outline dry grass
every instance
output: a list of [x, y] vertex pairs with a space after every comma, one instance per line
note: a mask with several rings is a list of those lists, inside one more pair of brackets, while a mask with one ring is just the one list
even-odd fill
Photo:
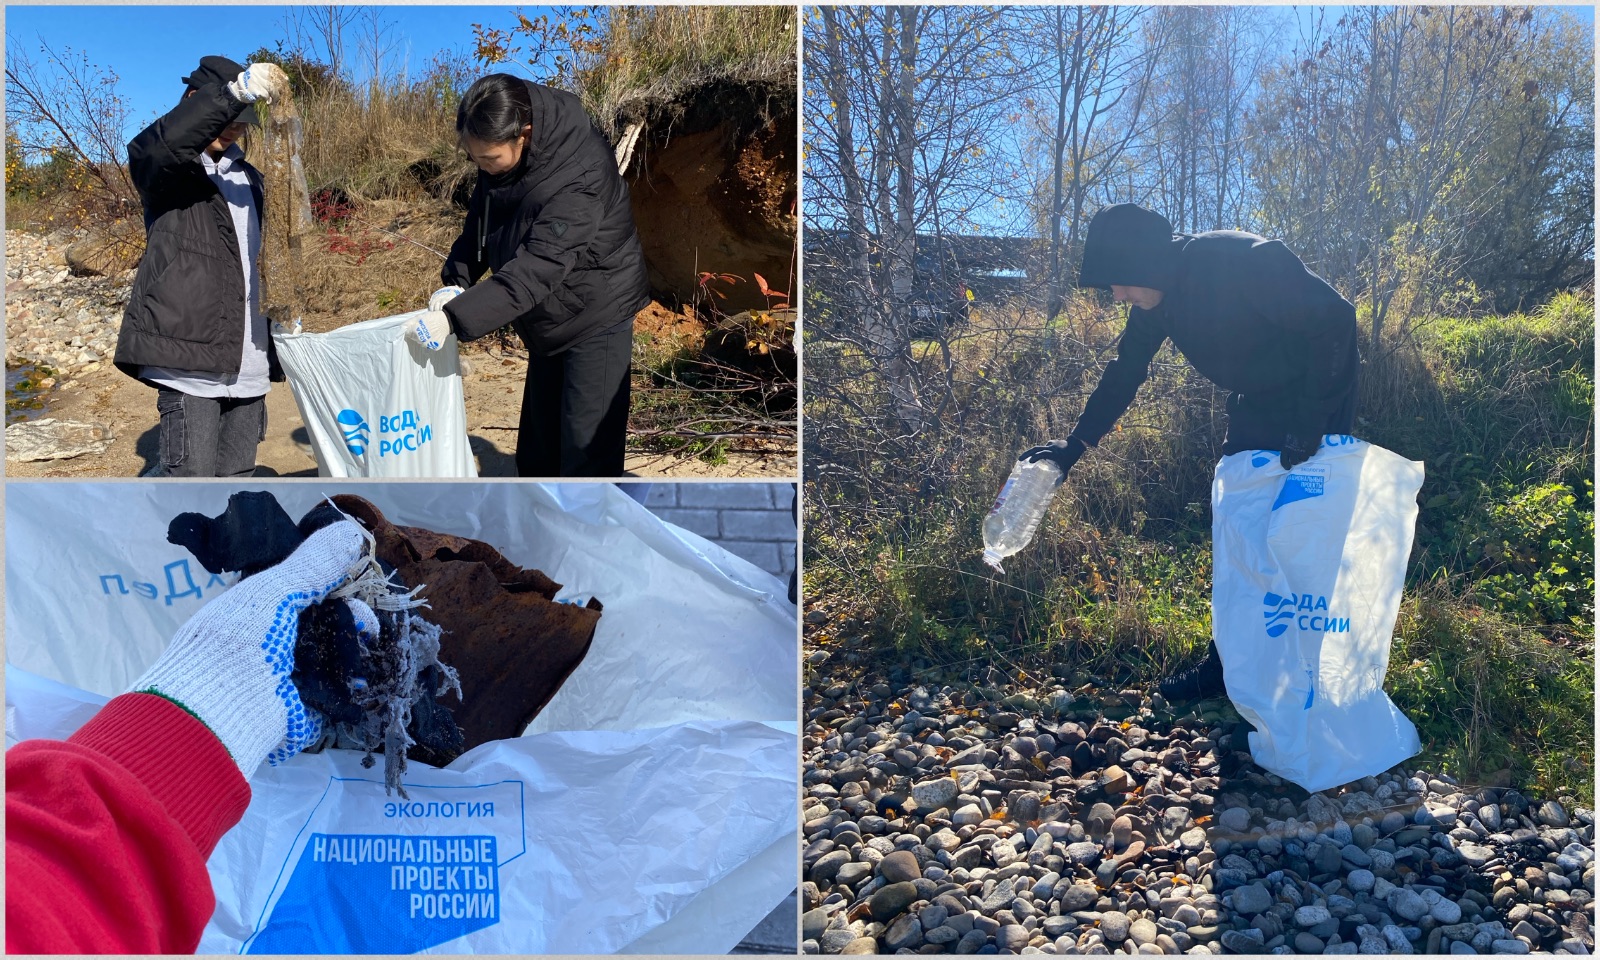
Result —
[[725, 82], [772, 96], [795, 95], [797, 16], [793, 6], [687, 6], [683, 7], [610, 7], [600, 51], [581, 64], [574, 84], [587, 109], [614, 141], [629, 122], [650, 122], [695, 91]]

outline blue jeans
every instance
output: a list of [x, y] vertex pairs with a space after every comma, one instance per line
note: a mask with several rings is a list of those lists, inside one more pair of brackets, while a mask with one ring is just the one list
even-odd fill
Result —
[[160, 415], [159, 463], [150, 476], [171, 477], [249, 477], [255, 472], [257, 447], [265, 437], [267, 421], [265, 396], [244, 399], [195, 397], [166, 387], [158, 387], [157, 409]]

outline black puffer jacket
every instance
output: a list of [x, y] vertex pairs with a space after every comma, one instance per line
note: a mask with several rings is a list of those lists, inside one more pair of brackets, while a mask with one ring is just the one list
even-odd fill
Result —
[[1132, 306], [1116, 359], [1109, 363], [1072, 434], [1093, 446], [1128, 408], [1148, 374], [1149, 363], [1167, 338], [1210, 381], [1231, 392], [1257, 398], [1276, 397], [1283, 431], [1303, 438], [1320, 436], [1331, 412], [1345, 400], [1359, 372], [1358, 336], [1354, 307], [1311, 271], [1281, 242], [1233, 230], [1174, 236], [1159, 215], [1135, 208], [1111, 231], [1089, 230], [1080, 286], [1138, 285], [1164, 291], [1162, 302], [1152, 311]]
[[[137, 378], [145, 365], [222, 375], [238, 374], [242, 362], [246, 292], [237, 234], [228, 204], [196, 158], [239, 114], [244, 104], [232, 97], [222, 85], [204, 85], [139, 134], [128, 144], [130, 173], [143, 203], [148, 242], [131, 290], [114, 358], [116, 367]], [[245, 162], [259, 216], [264, 209], [261, 174]], [[270, 379], [280, 381], [284, 378], [269, 340]]]
[[[531, 351], [553, 355], [634, 315], [648, 303], [646, 266], [631, 214], [628, 187], [618, 173], [612, 150], [574, 95], [529, 82], [532, 134], [519, 168], [499, 176], [479, 174], [463, 230], [442, 272], [442, 282], [470, 288], [445, 306], [457, 335], [468, 341], [512, 322]], [[488, 269], [494, 272], [488, 280], [474, 284]]]

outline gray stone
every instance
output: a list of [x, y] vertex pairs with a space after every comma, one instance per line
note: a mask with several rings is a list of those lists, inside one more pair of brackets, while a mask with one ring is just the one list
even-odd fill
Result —
[[1262, 913], [1272, 906], [1273, 896], [1266, 886], [1260, 883], [1252, 883], [1235, 889], [1232, 894], [1234, 910], [1242, 916], [1251, 916]]
[[832, 881], [843, 865], [850, 862], [852, 858], [849, 852], [836, 850], [821, 857], [813, 865], [809, 875], [810, 879], [821, 882]]
[[1449, 951], [1452, 955], [1463, 954], [1477, 955], [1477, 951], [1472, 947], [1470, 943], [1461, 941], [1452, 941], [1450, 947]]
[[872, 877], [874, 867], [871, 863], [853, 862], [842, 865], [835, 878], [837, 883], [853, 887], [862, 880]]
[[1218, 817], [1218, 821], [1225, 830], [1235, 833], [1242, 833], [1248, 830], [1250, 819], [1250, 814], [1248, 809], [1240, 807], [1232, 807], [1221, 811]]
[[1266, 942], [1258, 930], [1227, 930], [1222, 933], [1221, 938], [1222, 946], [1236, 953], [1249, 954], [1257, 954], [1263, 951]]
[[847, 927], [836, 927], [827, 930], [817, 939], [823, 953], [839, 953], [856, 938], [855, 932]]
[[809, 940], [817, 940], [826, 929], [829, 916], [829, 912], [821, 908], [816, 908], [803, 912], [801, 920], [802, 939]]
[[1492, 848], [1475, 843], [1463, 841], [1457, 844], [1456, 851], [1468, 865], [1474, 868], [1480, 868], [1497, 855]]
[[1547, 826], [1558, 828], [1564, 828], [1570, 825], [1570, 818], [1563, 805], [1553, 799], [1542, 804], [1535, 813], [1534, 817], [1536, 821]]
[[59, 420], [48, 417], [32, 421], [10, 424], [5, 431], [6, 461], [11, 462], [29, 462], [68, 459], [85, 454], [102, 455], [116, 438], [110, 426], [96, 422]]
[[1319, 844], [1315, 862], [1319, 872], [1326, 874], [1340, 872], [1343, 861], [1340, 849], [1332, 844]]
[[1066, 855], [1068, 860], [1076, 864], [1091, 864], [1100, 859], [1101, 851], [1099, 844], [1087, 841], [1069, 844], [1066, 848]]
[[1415, 952], [1410, 941], [1400, 927], [1390, 924], [1383, 927], [1381, 931], [1382, 935], [1389, 947], [1391, 953], [1408, 954]]
[[1131, 922], [1128, 914], [1118, 911], [1109, 911], [1102, 914], [1099, 928], [1108, 942], [1119, 943], [1128, 938]]
[[957, 826], [975, 825], [984, 821], [985, 816], [976, 803], [962, 805], [952, 813], [950, 817], [951, 822]]
[[917, 887], [908, 881], [890, 884], [881, 888], [873, 894], [869, 902], [869, 909], [874, 919], [880, 922], [886, 922], [898, 915], [918, 898]]
[[1319, 938], [1307, 932], [1302, 931], [1295, 935], [1294, 944], [1296, 951], [1303, 954], [1322, 954], [1327, 945]]
[[1296, 924], [1301, 927], [1312, 927], [1325, 922], [1332, 916], [1325, 906], [1317, 905], [1305, 905], [1294, 911], [1294, 919]]
[[953, 943], [961, 938], [962, 933], [947, 925], [942, 925], [934, 928], [925, 930], [923, 937], [927, 943], [940, 944]]
[[921, 877], [922, 873], [915, 854], [908, 850], [898, 850], [885, 856], [879, 864], [879, 871], [886, 881], [891, 884], [913, 881]]
[[1131, 923], [1129, 927], [1129, 938], [1135, 943], [1141, 945], [1155, 943], [1160, 931], [1156, 923], [1147, 918], [1139, 918]]
[[840, 951], [842, 955], [874, 955], [878, 952], [877, 947], [877, 941], [871, 937], [861, 937], [853, 940]]
[[912, 786], [912, 796], [921, 812], [927, 813], [946, 806], [955, 799], [960, 791], [959, 783], [949, 777], [941, 777], [935, 779], [922, 781]]
[[923, 931], [919, 918], [910, 914], [903, 914], [891, 923], [884, 935], [884, 944], [891, 952], [904, 948], [913, 948], [921, 944], [923, 937]]
[[988, 935], [981, 930], [973, 929], [966, 934], [957, 942], [954, 952], [958, 954], [974, 954], [988, 942]]
[[1351, 871], [1347, 876], [1345, 882], [1355, 893], [1368, 892], [1373, 889], [1376, 879], [1372, 871], [1364, 869], [1357, 869]]
[[1415, 921], [1429, 913], [1428, 905], [1421, 896], [1407, 888], [1398, 888], [1390, 894], [1387, 901], [1390, 910], [1399, 916], [1409, 921]]
[[1095, 886], [1087, 883], [1071, 883], [1063, 889], [1059, 884], [1057, 889], [1061, 902], [1062, 913], [1072, 913], [1086, 909], [1099, 899], [1099, 893]]
[[1030, 931], [1019, 924], [1008, 924], [1000, 927], [996, 935], [996, 942], [1000, 950], [1005, 951], [1020, 952], [1022, 948], [1026, 946], [1030, 938]]
[[1458, 923], [1462, 916], [1462, 909], [1459, 904], [1447, 898], [1442, 898], [1431, 906], [1430, 913], [1433, 919], [1438, 923], [1447, 925]]
[[990, 893], [982, 899], [979, 908], [984, 915], [991, 915], [1000, 910], [1008, 908], [1016, 897], [1014, 885], [1010, 879], [1000, 881]]
[[1355, 844], [1351, 843], [1343, 847], [1340, 852], [1344, 862], [1354, 868], [1363, 868], [1370, 867], [1372, 863], [1372, 857]]
[[1491, 952], [1497, 954], [1528, 954], [1531, 949], [1528, 943], [1519, 939], [1498, 939], [1491, 942]]
[[1077, 921], [1069, 916], [1049, 916], [1042, 921], [1041, 928], [1045, 934], [1053, 939], [1064, 935], [1077, 926]]

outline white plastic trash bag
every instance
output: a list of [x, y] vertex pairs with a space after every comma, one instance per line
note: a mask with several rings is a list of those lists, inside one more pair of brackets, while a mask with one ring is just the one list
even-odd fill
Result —
[[423, 312], [415, 312], [359, 323], [325, 333], [294, 333], [275, 328], [272, 336], [316, 458], [319, 475], [327, 477], [475, 477], [477, 473], [468, 438], [457, 342], [451, 335], [438, 351], [430, 351], [403, 336]]
[[1229, 698], [1256, 730], [1249, 738], [1252, 756], [1260, 766], [1315, 792], [1381, 772], [1421, 750], [1416, 729], [1382, 690], [1412, 542], [1424, 465], [1347, 435], [1327, 435], [1318, 453], [1291, 471], [1282, 469], [1277, 451], [1247, 451], [1222, 458], [1216, 469], [1212, 494], [1214, 550], [1213, 629]]
[[[358, 752], [328, 751], [261, 768], [251, 782], [252, 805], [208, 861], [219, 905], [199, 944], [201, 952], [724, 953], [793, 890], [798, 870], [797, 626], [783, 582], [701, 538], [662, 522], [610, 484], [383, 484], [267, 482], [241, 488], [270, 490], [296, 519], [327, 495], [349, 491], [369, 498], [393, 521], [486, 540], [517, 564], [542, 569], [563, 586], [558, 600], [605, 602], [589, 654], [523, 737], [484, 744], [440, 770], [413, 761], [405, 776], [409, 799], [385, 795], [381, 768], [363, 769]], [[65, 737], [144, 670], [202, 601], [225, 589], [164, 538], [167, 524], [177, 511], [221, 512], [235, 484], [10, 484], [6, 501], [7, 746], [27, 737]]]

